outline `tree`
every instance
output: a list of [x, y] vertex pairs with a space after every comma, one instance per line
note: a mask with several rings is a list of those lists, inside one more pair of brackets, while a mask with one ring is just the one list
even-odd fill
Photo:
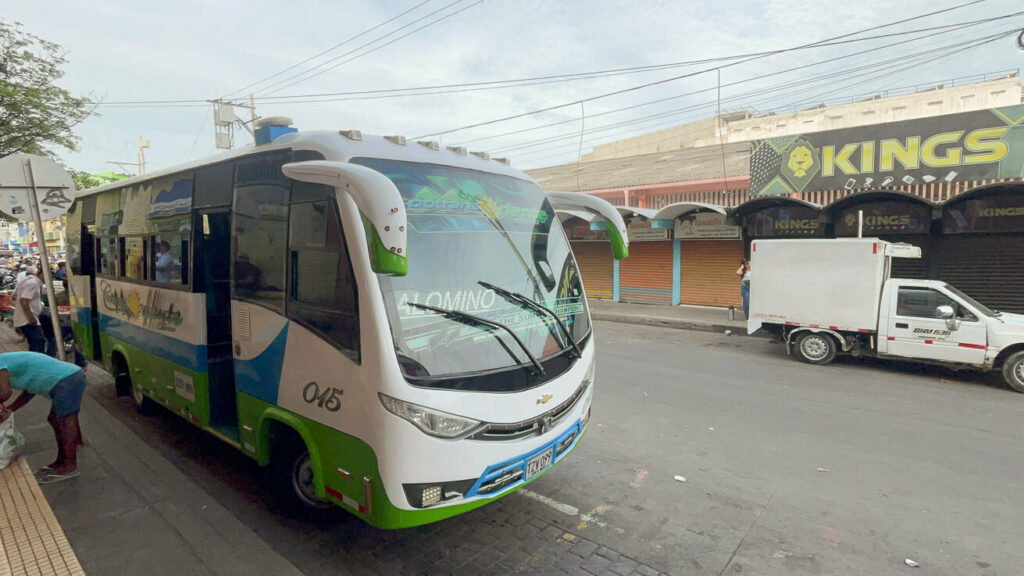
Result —
[[88, 99], [76, 97], [54, 83], [65, 75], [62, 68], [66, 62], [65, 53], [60, 46], [23, 31], [19, 23], [9, 24], [0, 20], [0, 158], [19, 152], [38, 154], [48, 154], [47, 145], [57, 145], [74, 151], [78, 140], [72, 129], [92, 113]]
[[67, 173], [71, 174], [77, 190], [81, 190], [100, 186], [132, 177], [131, 175], [109, 171], [94, 173], [69, 169]]

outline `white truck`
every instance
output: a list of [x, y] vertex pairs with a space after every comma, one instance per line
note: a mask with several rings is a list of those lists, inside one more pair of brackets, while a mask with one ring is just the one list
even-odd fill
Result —
[[778, 336], [801, 361], [814, 364], [829, 364], [839, 353], [904, 359], [986, 371], [1000, 370], [1007, 384], [1015, 391], [1024, 393], [1024, 315], [993, 311], [943, 281], [889, 278], [892, 257], [920, 257], [920, 249], [906, 244], [895, 244], [872, 238], [815, 240], [755, 240], [751, 247], [751, 289], [748, 334], [763, 330]]

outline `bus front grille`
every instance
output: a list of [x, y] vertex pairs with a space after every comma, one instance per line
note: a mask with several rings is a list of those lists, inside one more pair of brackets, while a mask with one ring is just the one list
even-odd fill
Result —
[[490, 424], [469, 437], [470, 440], [495, 441], [501, 441], [516, 440], [541, 435], [549, 431], [559, 423], [572, 409], [582, 397], [589, 383], [584, 383], [574, 393], [571, 397], [549, 411], [531, 419], [509, 424]]

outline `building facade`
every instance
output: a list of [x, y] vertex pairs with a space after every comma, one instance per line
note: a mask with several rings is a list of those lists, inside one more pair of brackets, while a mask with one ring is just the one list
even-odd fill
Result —
[[[1017, 269], [1024, 256], [1024, 112], [1020, 80], [1015, 76], [966, 86], [942, 88], [797, 113], [780, 125], [779, 116], [712, 119], [596, 148], [589, 161], [530, 171], [530, 175], [546, 190], [577, 190], [605, 198], [618, 206], [630, 225], [631, 257], [618, 263], [602, 252], [602, 231], [595, 224], [569, 218], [565, 221], [589, 295], [625, 301], [716, 306], [740, 306], [738, 267], [755, 238], [854, 236], [862, 216], [865, 235], [920, 245], [925, 256], [896, 264], [894, 275], [944, 279], [996, 308], [1024, 312]], [[637, 155], [616, 155], [665, 142], [667, 133], [675, 136], [675, 147]], [[794, 131], [787, 127], [804, 125], [831, 129]], [[718, 144], [717, 126], [724, 126], [723, 145]]]

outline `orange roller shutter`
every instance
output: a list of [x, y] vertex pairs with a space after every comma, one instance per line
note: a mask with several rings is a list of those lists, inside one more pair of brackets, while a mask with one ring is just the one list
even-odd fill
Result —
[[628, 257], [620, 261], [620, 300], [625, 301], [671, 304], [672, 296], [672, 267], [673, 241], [643, 241], [630, 243]]
[[[681, 283], [680, 304], [741, 307], [740, 279], [735, 273], [744, 255], [744, 246], [741, 240], [690, 240], [681, 242]], [[752, 271], [752, 282], [757, 272]]]
[[572, 242], [571, 245], [583, 282], [588, 297], [609, 299], [613, 298], [613, 258], [609, 242], [603, 241], [601, 242]]

